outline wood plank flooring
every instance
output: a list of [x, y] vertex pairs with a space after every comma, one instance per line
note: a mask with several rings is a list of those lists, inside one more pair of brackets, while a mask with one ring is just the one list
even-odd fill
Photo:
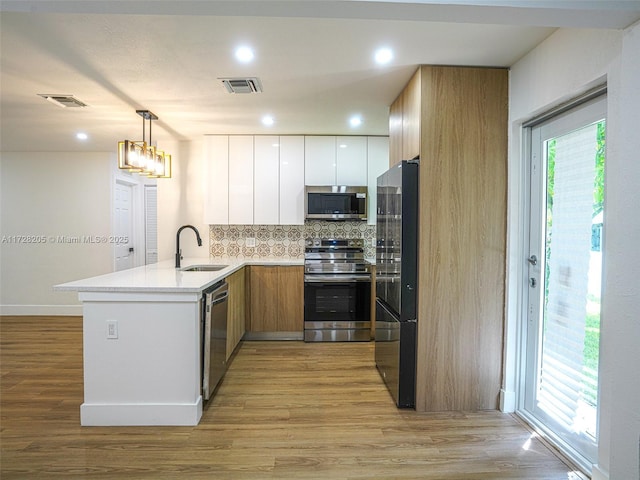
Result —
[[321, 479], [340, 480], [363, 479], [565, 479], [580, 478], [510, 415], [496, 412], [458, 412], [427, 415], [396, 409], [374, 366], [372, 343], [243, 342], [215, 398], [206, 406], [201, 423], [196, 427], [80, 427], [78, 409], [83, 400], [81, 317], [6, 317], [0, 318], [1, 378], [0, 478], [4, 479]]

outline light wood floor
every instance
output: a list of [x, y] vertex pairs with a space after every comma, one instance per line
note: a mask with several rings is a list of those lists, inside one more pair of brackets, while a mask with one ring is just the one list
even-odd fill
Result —
[[396, 409], [373, 364], [373, 343], [306, 344], [301, 342], [243, 342], [215, 398], [206, 407], [201, 423], [196, 427], [80, 427], [78, 409], [83, 400], [81, 319], [77, 317], [1, 317], [1, 479], [13, 479], [331, 479], [569, 479], [578, 477], [534, 437], [512, 416], [496, 412], [424, 414]]

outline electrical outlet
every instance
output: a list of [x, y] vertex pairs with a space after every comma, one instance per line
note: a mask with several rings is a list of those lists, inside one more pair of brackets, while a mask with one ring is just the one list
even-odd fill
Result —
[[255, 238], [253, 237], [247, 237], [246, 240], [246, 246], [249, 247], [255, 247], [256, 245]]
[[118, 324], [117, 320], [107, 320], [107, 339], [117, 339], [118, 337]]
[[376, 247], [376, 238], [372, 238], [371, 241], [371, 245], [372, 247]]

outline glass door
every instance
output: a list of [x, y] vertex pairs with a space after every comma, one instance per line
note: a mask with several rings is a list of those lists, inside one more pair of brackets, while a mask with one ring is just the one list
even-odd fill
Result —
[[523, 415], [539, 428], [582, 468], [590, 472], [597, 455], [598, 377], [602, 255], [601, 245], [604, 210], [604, 177], [606, 114], [606, 97], [600, 97], [531, 128], [530, 203], [528, 261], [526, 328], [527, 339]]

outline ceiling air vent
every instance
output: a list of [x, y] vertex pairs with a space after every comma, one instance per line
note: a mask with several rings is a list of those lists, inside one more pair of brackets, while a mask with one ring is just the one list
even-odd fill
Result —
[[246, 93], [262, 93], [262, 86], [259, 78], [255, 77], [250, 77], [248, 78], [219, 78], [229, 93], [243, 94]]
[[53, 94], [38, 94], [38, 95], [55, 104], [61, 107], [66, 108], [71, 108], [86, 107], [87, 105], [74, 97], [73, 95]]

